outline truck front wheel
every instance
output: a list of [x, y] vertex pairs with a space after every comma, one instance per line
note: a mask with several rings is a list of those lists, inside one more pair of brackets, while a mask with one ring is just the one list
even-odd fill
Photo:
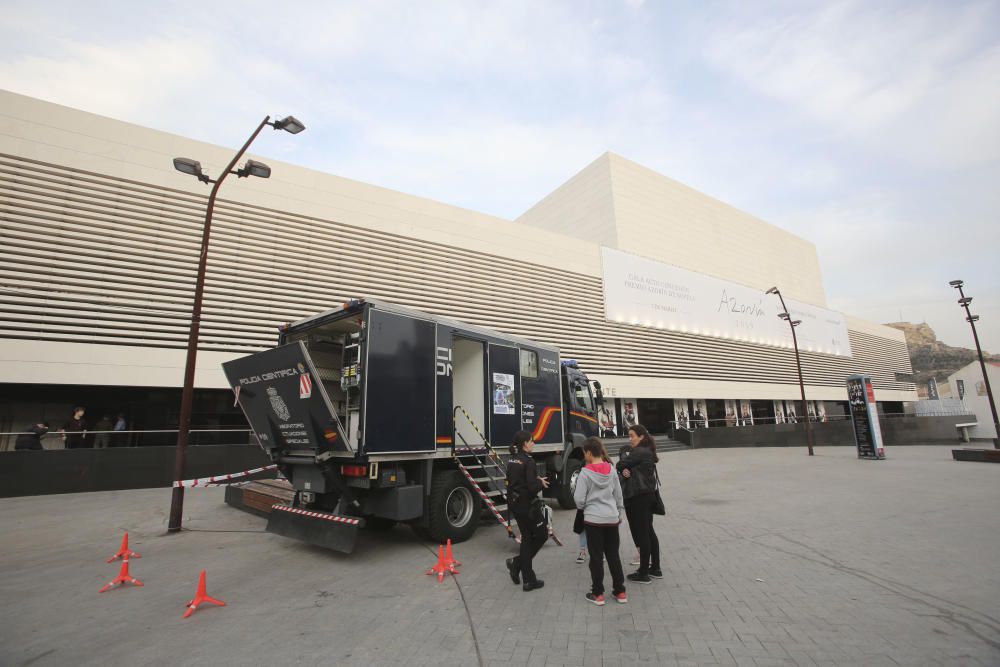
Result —
[[460, 472], [456, 470], [439, 471], [433, 477], [428, 504], [428, 531], [432, 539], [442, 543], [449, 539], [456, 543], [469, 539], [477, 529], [482, 504], [479, 495], [473, 490]]
[[561, 508], [566, 509], [576, 509], [574, 494], [576, 482], [583, 464], [580, 459], [572, 458], [565, 461], [564, 469], [560, 477], [560, 483], [557, 494], [557, 500]]

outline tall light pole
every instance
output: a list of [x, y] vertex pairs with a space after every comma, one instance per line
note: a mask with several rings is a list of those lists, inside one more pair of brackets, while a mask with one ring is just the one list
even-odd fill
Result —
[[767, 290], [766, 294], [776, 294], [781, 302], [782, 312], [778, 314], [779, 318], [788, 322], [791, 330], [801, 396], [801, 413], [805, 419], [808, 451], [809, 456], [814, 456], [813, 439], [813, 435], [806, 400], [799, 350], [797, 344], [797, 339], [795, 328], [801, 324], [801, 320], [792, 320], [791, 316], [779, 290], [776, 286]]
[[[231, 173], [240, 178], [250, 176], [269, 178], [271, 170], [267, 165], [250, 159], [238, 170], [233, 169], [264, 127], [269, 124], [276, 130], [284, 130], [296, 135], [305, 129], [305, 125], [291, 116], [272, 122], [267, 115], [217, 178], [213, 180], [204, 173], [199, 162], [186, 158], [174, 158], [173, 163], [176, 170], [195, 176], [205, 184], [213, 183], [206, 210], [190, 325], [175, 458], [174, 480], [183, 479], [193, 403], [194, 381], [208, 250], [213, 212], [217, 194], [223, 181]], [[175, 487], [172, 491], [168, 528], [168, 532], [177, 532], [181, 530], [184, 493], [183, 487]]]
[[964, 283], [962, 280], [953, 280], [948, 283], [958, 290], [961, 296], [958, 302], [965, 310], [967, 315], [966, 320], [970, 323], [982, 372], [988, 400], [992, 413], [995, 430], [994, 445], [995, 449], [1000, 449], [1000, 422], [995, 404], [989, 379], [975, 324], [980, 317], [971, 313], [969, 306], [973, 299], [964, 295], [963, 287]]

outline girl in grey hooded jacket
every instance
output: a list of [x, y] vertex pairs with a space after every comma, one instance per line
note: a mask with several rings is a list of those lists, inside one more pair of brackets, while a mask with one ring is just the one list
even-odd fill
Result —
[[583, 511], [592, 583], [591, 591], [585, 595], [587, 600], [600, 606], [605, 604], [604, 591], [604, 560], [607, 560], [612, 580], [612, 594], [619, 603], [627, 602], [624, 574], [619, 554], [619, 526], [621, 522], [621, 512], [624, 507], [621, 485], [615, 467], [605, 460], [607, 455], [599, 438], [591, 437], [586, 440], [583, 447], [586, 462], [577, 479], [574, 495], [576, 506]]

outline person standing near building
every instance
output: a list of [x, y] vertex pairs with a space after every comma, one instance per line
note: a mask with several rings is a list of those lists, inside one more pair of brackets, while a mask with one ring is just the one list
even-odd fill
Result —
[[625, 508], [631, 533], [640, 553], [639, 569], [625, 578], [631, 581], [644, 584], [652, 583], [652, 578], [662, 578], [659, 543], [653, 528], [653, 507], [656, 489], [656, 464], [658, 460], [654, 441], [644, 426], [637, 424], [629, 429], [630, 447], [624, 447], [616, 467], [624, 480], [622, 484]]
[[40, 439], [49, 431], [49, 424], [46, 422], [38, 422], [19, 435], [15, 442], [15, 451], [40, 450], [44, 450]]
[[127, 437], [126, 431], [127, 425], [124, 413], [119, 413], [112, 430], [114, 431], [111, 444], [115, 447], [120, 447], [125, 446]]
[[525, 593], [543, 587], [545, 582], [538, 579], [532, 567], [532, 560], [548, 537], [548, 527], [544, 512], [540, 511], [538, 493], [549, 486], [548, 480], [537, 476], [535, 460], [530, 455], [534, 447], [534, 442], [530, 432], [522, 430], [515, 433], [510, 449], [511, 455], [506, 471], [508, 505], [511, 514], [517, 525], [521, 539], [519, 555], [505, 560], [511, 579], [516, 584], [520, 582]]
[[619, 527], [624, 506], [622, 492], [617, 472], [608, 460], [603, 444], [597, 437], [590, 437], [583, 443], [585, 466], [581, 469], [574, 492], [575, 505], [583, 512], [583, 520], [590, 560], [591, 591], [586, 594], [586, 599], [597, 606], [605, 605], [604, 590], [604, 561], [607, 561], [612, 580], [612, 595], [618, 603], [627, 603], [624, 573], [619, 552]]
[[111, 442], [112, 430], [114, 425], [110, 415], [104, 414], [95, 424], [95, 431], [94, 448], [105, 448], [109, 446]]
[[66, 449], [84, 448], [87, 447], [85, 438], [87, 428], [84, 420], [85, 410], [84, 406], [78, 406], [73, 409], [72, 416], [63, 426], [61, 432]]

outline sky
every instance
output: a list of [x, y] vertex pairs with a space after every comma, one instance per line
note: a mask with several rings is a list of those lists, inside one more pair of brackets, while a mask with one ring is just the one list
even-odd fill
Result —
[[0, 15], [0, 88], [212, 143], [238, 147], [264, 114], [294, 114], [308, 125], [307, 133], [257, 142], [255, 153], [513, 220], [607, 150], [612, 151], [816, 243], [830, 308], [876, 322], [926, 321], [947, 344], [972, 348], [971, 332], [948, 281], [964, 279], [985, 349], [1000, 354], [1000, 54], [1000, 2], [620, 1], [294, 2], [68, 2], [3, 0]]

